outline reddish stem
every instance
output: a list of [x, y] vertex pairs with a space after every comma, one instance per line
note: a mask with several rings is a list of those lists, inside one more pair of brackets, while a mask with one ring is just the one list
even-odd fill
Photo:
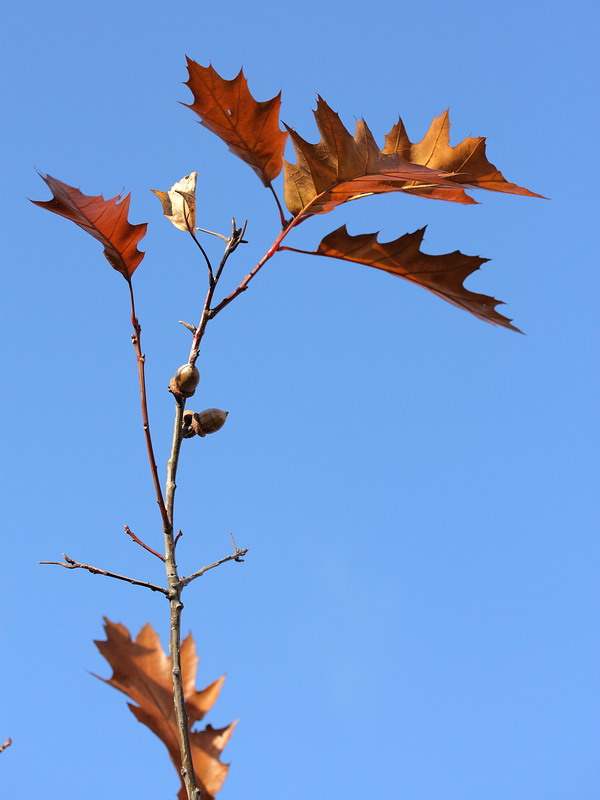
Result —
[[151, 473], [160, 512], [164, 528], [168, 528], [170, 523], [164, 500], [154, 453], [150, 429], [146, 394], [145, 371], [145, 357], [141, 349], [141, 327], [136, 315], [134, 295], [131, 280], [127, 279], [130, 294], [131, 310], [131, 321], [135, 333], [131, 336], [137, 358], [139, 386], [143, 426]]
[[[288, 225], [280, 232], [269, 249], [252, 270], [247, 274], [239, 285], [230, 295], [225, 298], [216, 306], [210, 310], [208, 318], [212, 318], [215, 316], [245, 290], [250, 282], [265, 264], [279, 249], [281, 243], [291, 230], [307, 218], [299, 215], [290, 221]], [[207, 319], [203, 327], [206, 326]]]
[[147, 545], [135, 535], [133, 531], [126, 525], [124, 526], [125, 533], [131, 537], [133, 541], [152, 554], [164, 562], [165, 561], [165, 557]]

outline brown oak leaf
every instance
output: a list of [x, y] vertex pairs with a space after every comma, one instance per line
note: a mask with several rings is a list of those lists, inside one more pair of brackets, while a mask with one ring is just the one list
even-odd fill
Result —
[[[414, 163], [454, 173], [449, 180], [457, 184], [467, 185], [467, 188], [479, 188], [494, 191], [536, 197], [543, 196], [507, 181], [499, 170], [488, 161], [485, 150], [485, 137], [469, 137], [454, 147], [449, 144], [450, 134], [449, 111], [445, 112], [433, 120], [428, 131], [420, 142], [414, 143], [410, 142], [403, 123], [400, 119], [386, 137], [383, 153], [396, 153]], [[405, 185], [404, 190], [410, 193], [436, 199], [471, 204], [476, 202], [459, 185], [453, 190], [431, 186], [422, 185], [412, 182]]]
[[[180, 778], [181, 760], [174, 706], [170, 658], [163, 650], [157, 633], [150, 624], [145, 625], [133, 642], [126, 627], [119, 623], [113, 623], [105, 618], [106, 641], [95, 641], [96, 646], [114, 670], [110, 679], [99, 678], [124, 693], [138, 704], [127, 703], [138, 720], [150, 728], [164, 742]], [[229, 767], [220, 761], [220, 756], [230, 737], [235, 726], [235, 722], [221, 729], [214, 729], [209, 725], [203, 730], [191, 731], [190, 738], [195, 776], [204, 800], [212, 800], [224, 783]], [[217, 698], [224, 682], [223, 676], [199, 692], [194, 688], [198, 661], [194, 642], [190, 633], [181, 643], [181, 655], [183, 684], [190, 727], [211, 709]], [[179, 796], [182, 800], [186, 800], [187, 795], [183, 781]]]
[[144, 253], [138, 250], [137, 246], [146, 233], [147, 223], [131, 225], [127, 219], [129, 210], [130, 194], [126, 195], [122, 200], [120, 195], [107, 200], [100, 196], [87, 196], [77, 189], [49, 176], [40, 174], [55, 196], [49, 201], [31, 201], [36, 205], [58, 214], [72, 221], [103, 244], [105, 256], [113, 268], [120, 272], [128, 282], [144, 257]]
[[195, 98], [192, 104], [183, 103], [200, 117], [200, 123], [225, 141], [231, 151], [251, 166], [265, 186], [269, 187], [280, 172], [283, 165], [283, 155], [287, 134], [279, 129], [279, 112], [281, 101], [281, 93], [267, 101], [256, 101], [250, 92], [242, 69], [233, 80], [224, 80], [211, 65], [204, 67], [187, 57], [189, 79], [186, 83]]
[[498, 313], [494, 308], [502, 302], [485, 295], [473, 293], [463, 287], [463, 281], [489, 259], [476, 256], [467, 256], [458, 251], [441, 255], [429, 255], [422, 252], [420, 248], [425, 232], [425, 227], [389, 242], [379, 242], [377, 233], [350, 235], [347, 231], [346, 226], [342, 226], [326, 236], [312, 254], [336, 258], [373, 267], [410, 281], [427, 289], [445, 300], [469, 312], [484, 321], [520, 332], [509, 319]]
[[325, 213], [345, 202], [369, 195], [404, 190], [407, 181], [418, 181], [427, 185], [443, 186], [453, 191], [455, 186], [446, 171], [413, 163], [398, 153], [387, 153], [380, 150], [365, 120], [357, 120], [355, 135], [350, 134], [334, 111], [320, 96], [314, 114], [321, 137], [321, 141], [314, 145], [306, 141], [290, 128], [288, 130], [297, 155], [297, 165], [284, 161], [284, 193], [286, 206], [294, 216]]

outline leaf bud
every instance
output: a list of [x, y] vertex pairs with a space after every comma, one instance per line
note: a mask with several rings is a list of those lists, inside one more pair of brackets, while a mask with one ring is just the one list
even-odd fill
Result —
[[199, 382], [200, 377], [199, 372], [195, 365], [187, 363], [179, 367], [169, 384], [169, 391], [180, 398], [189, 398], [194, 394]]
[[192, 428], [196, 434], [202, 437], [217, 431], [225, 424], [228, 412], [215, 408], [210, 408], [198, 413], [194, 413], [191, 424]]

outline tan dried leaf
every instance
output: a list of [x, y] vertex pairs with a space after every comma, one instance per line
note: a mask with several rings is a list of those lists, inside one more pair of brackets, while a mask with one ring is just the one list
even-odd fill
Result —
[[319, 97], [315, 117], [322, 140], [315, 144], [308, 143], [294, 131], [288, 128], [297, 156], [297, 164], [285, 163], [285, 203], [293, 215], [324, 213], [344, 202], [373, 194], [401, 191], [446, 201], [470, 204], [475, 202], [462, 188], [478, 188], [537, 197], [541, 196], [507, 181], [485, 155], [485, 138], [469, 138], [452, 148], [449, 143], [449, 121], [447, 112], [435, 119], [421, 142], [411, 143], [400, 119], [386, 138], [385, 147], [380, 150], [364, 120], [358, 120], [354, 137], [348, 132], [335, 112]]
[[[124, 693], [138, 704], [127, 704], [133, 714], [164, 742], [180, 778], [181, 760], [177, 727], [174, 706], [170, 658], [162, 649], [158, 635], [150, 624], [145, 625], [133, 642], [126, 627], [105, 619], [106, 641], [95, 641], [96, 645], [113, 669], [113, 676], [108, 679], [99, 678]], [[220, 756], [235, 726], [235, 722], [221, 729], [214, 729], [209, 725], [204, 730], [190, 732], [192, 755], [197, 784], [201, 790], [203, 800], [214, 800], [214, 796], [223, 786], [229, 767], [220, 761]], [[212, 708], [224, 683], [224, 676], [200, 691], [194, 689], [198, 661], [194, 641], [190, 633], [181, 643], [181, 654], [183, 685], [190, 728]], [[186, 798], [183, 781], [179, 797]]]
[[177, 228], [184, 231], [194, 233], [196, 226], [196, 185], [198, 173], [193, 172], [178, 181], [167, 191], [151, 190], [159, 199], [162, 205], [164, 214], [173, 224]]
[[297, 155], [297, 164], [284, 162], [284, 191], [285, 203], [292, 214], [321, 214], [332, 210], [342, 203], [369, 195], [403, 190], [408, 181], [417, 181], [431, 185], [447, 187], [450, 192], [455, 189], [446, 171], [412, 163], [397, 153], [386, 153], [380, 150], [365, 120], [357, 120], [354, 137], [347, 130], [336, 114], [320, 96], [314, 114], [321, 138], [317, 144], [310, 144], [289, 127], [288, 130]]
[[[538, 197], [542, 196], [515, 184], [508, 182], [497, 168], [488, 161], [486, 154], [486, 139], [482, 137], [469, 137], [455, 146], [450, 145], [450, 128], [449, 113], [447, 109], [443, 114], [433, 120], [426, 134], [420, 142], [411, 143], [406, 132], [403, 122], [399, 119], [386, 138], [382, 153], [397, 154], [414, 163], [455, 174], [448, 179], [452, 182], [464, 185], [468, 188], [479, 188], [499, 192]], [[472, 204], [476, 202], [459, 186], [451, 190], [409, 182], [404, 186], [404, 191], [421, 196], [455, 202]]]

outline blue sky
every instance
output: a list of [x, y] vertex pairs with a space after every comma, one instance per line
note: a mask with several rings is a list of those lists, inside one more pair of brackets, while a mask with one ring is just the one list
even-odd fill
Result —
[[230, 260], [224, 288], [232, 289], [272, 242], [279, 225], [271, 198], [254, 174], [177, 101], [189, 102], [185, 54], [231, 79], [243, 64], [254, 97], [263, 100], [283, 89], [282, 119], [311, 141], [318, 139], [311, 111], [319, 92], [350, 127], [363, 115], [379, 142], [401, 114], [412, 140], [420, 139], [434, 117], [450, 106], [453, 145], [470, 135], [488, 137], [488, 157], [511, 180], [552, 199], [548, 201], [478, 192], [479, 206], [458, 206], [398, 195], [356, 201], [300, 227], [290, 245], [312, 250], [326, 233], [347, 222], [351, 234], [381, 230], [386, 241], [427, 224], [426, 253], [464, 252], [493, 259], [468, 281], [469, 288], [499, 297], [526, 337], [485, 324], [418, 288], [367, 268], [290, 253], [277, 255], [244, 295], [209, 328], [201, 356], [202, 389], [193, 402], [230, 410], [227, 426], [215, 436], [187, 441], [179, 476], [177, 526], [185, 531], [178, 560], [185, 574], [228, 553], [230, 530], [249, 552], [245, 564], [225, 564], [188, 588], [183, 629], [193, 631], [201, 657], [199, 686], [227, 672], [225, 688], [207, 721], [218, 727], [241, 718], [224, 758], [233, 766], [220, 798], [436, 800], [591, 800], [598, 796], [598, 516], [597, 223], [591, 165], [597, 160], [594, 56], [598, 41], [590, 4], [507, 3], [345, 4], [202, 4], [24, 2], [7, 11], [10, 32], [4, 45], [6, 143], [4, 209], [4, 518], [3, 710], [0, 736], [14, 741], [2, 757], [3, 797], [18, 798], [32, 785], [51, 798], [174, 797], [179, 783], [162, 744], [134, 720], [121, 695], [89, 675], [111, 673], [93, 645], [104, 615], [136, 632], [149, 620], [166, 640], [169, 619], [163, 598], [107, 579], [36, 564], [61, 555], [158, 582], [161, 567], [122, 534], [124, 523], [157, 547], [161, 538], [140, 425], [125, 283], [104, 261], [99, 244], [70, 224], [26, 202], [49, 198], [34, 166], [92, 195], [132, 191], [131, 222], [149, 221], [145, 258], [134, 278], [147, 362], [151, 418], [160, 468], [167, 459], [173, 406], [165, 384], [188, 353], [189, 337], [177, 320], [197, 320], [205, 289], [203, 267], [192, 244], [166, 221], [150, 189], [164, 189], [192, 170], [199, 171], [199, 225], [227, 232], [230, 218], [248, 219], [248, 244]]

